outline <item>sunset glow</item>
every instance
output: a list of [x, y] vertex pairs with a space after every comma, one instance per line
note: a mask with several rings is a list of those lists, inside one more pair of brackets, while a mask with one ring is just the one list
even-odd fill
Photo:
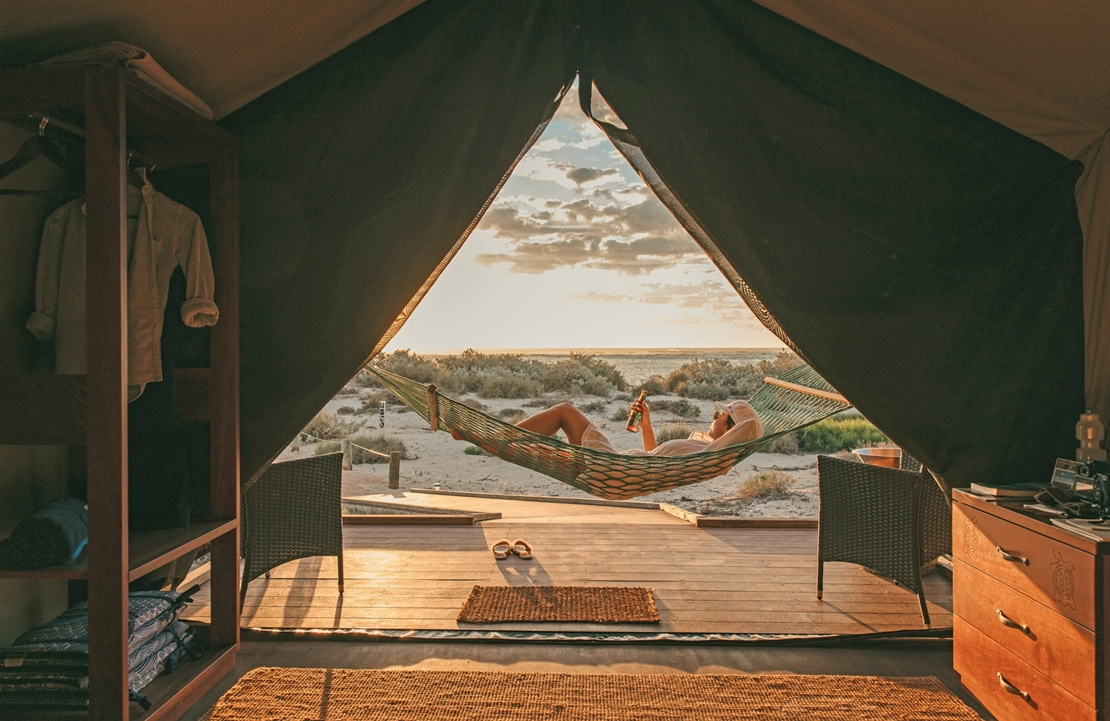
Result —
[[576, 91], [571, 90], [535, 147], [524, 157], [481, 223], [386, 350], [407, 348], [417, 352], [512, 348], [777, 347], [783, 343], [762, 327], [726, 280], [603, 134], [578, 108]]

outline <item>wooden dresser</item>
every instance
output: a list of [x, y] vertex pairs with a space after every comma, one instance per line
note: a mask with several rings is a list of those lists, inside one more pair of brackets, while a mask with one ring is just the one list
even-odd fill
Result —
[[1110, 719], [1110, 684], [1108, 680], [1107, 610], [1103, 607], [1110, 555], [1110, 543], [1088, 540], [1052, 525], [1047, 519], [1021, 510], [1021, 503], [995, 503], [958, 489], [953, 494], [953, 556], [954, 666], [966, 688], [1001, 721], [1016, 719], [1075, 720]]

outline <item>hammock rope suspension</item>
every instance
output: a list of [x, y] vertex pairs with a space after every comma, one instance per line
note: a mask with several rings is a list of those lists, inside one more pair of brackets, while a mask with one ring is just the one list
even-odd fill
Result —
[[427, 421], [433, 429], [453, 430], [466, 440], [505, 460], [556, 479], [595, 496], [613, 500], [622, 500], [704, 481], [727, 473], [732, 467], [776, 438], [812, 424], [852, 406], [812, 369], [802, 365], [776, 378], [769, 378], [749, 402], [760, 416], [766, 434], [759, 439], [717, 450], [679, 456], [634, 456], [609, 453], [571, 444], [560, 439], [531, 432], [476, 410], [439, 392], [436, 388], [372, 366], [364, 367], [406, 405]]

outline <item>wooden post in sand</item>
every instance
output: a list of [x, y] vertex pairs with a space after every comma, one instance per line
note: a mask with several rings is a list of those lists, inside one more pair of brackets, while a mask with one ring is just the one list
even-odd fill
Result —
[[394, 451], [390, 453], [389, 461], [388, 484], [388, 489], [399, 489], [399, 483], [400, 452]]
[[341, 440], [341, 449], [343, 454], [342, 461], [342, 470], [352, 470], [353, 466], [352, 457], [351, 442], [348, 438]]

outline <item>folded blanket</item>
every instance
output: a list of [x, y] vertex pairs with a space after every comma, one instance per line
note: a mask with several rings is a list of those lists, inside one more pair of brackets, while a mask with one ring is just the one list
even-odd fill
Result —
[[114, 65], [124, 68], [144, 82], [157, 88], [207, 119], [213, 119], [213, 112], [207, 104], [170, 74], [144, 49], [118, 41], [78, 50], [43, 61], [40, 65]]
[[[38, 649], [31, 647], [15, 647], [0, 652], [5, 664], [0, 669], [0, 707], [16, 707], [33, 706], [57, 708], [86, 708], [88, 703], [89, 663], [86, 645], [84, 652], [73, 650], [66, 651]], [[131, 698], [145, 708], [150, 706], [141, 691], [160, 674], [173, 672], [184, 654], [198, 654], [194, 631], [183, 621], [175, 621], [129, 655], [129, 674], [128, 685]]]
[[39, 568], [74, 562], [88, 543], [87, 510], [84, 501], [73, 498], [63, 498], [50, 502], [19, 523], [8, 538], [0, 541], [0, 567]]
[[[80, 603], [46, 624], [22, 634], [10, 648], [0, 649], [0, 706], [42, 706], [54, 708], [87, 708], [89, 667], [87, 603]], [[139, 691], [160, 674], [173, 671], [182, 654], [198, 655], [201, 649], [188, 625], [178, 620], [178, 615], [200, 586], [195, 586], [184, 592], [145, 591], [129, 594], [128, 614], [129, 636], [128, 641], [129, 687], [132, 699], [145, 706], [149, 705]]]

